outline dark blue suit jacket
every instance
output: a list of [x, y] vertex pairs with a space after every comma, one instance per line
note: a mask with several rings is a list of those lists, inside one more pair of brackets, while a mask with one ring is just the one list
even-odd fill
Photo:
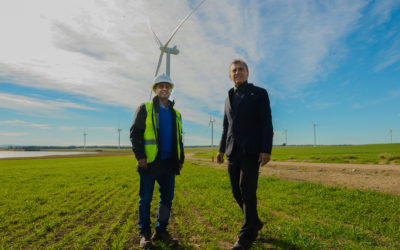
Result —
[[225, 153], [228, 157], [231, 155], [234, 145], [240, 153], [248, 155], [263, 153], [271, 153], [272, 148], [273, 130], [270, 105], [268, 94], [266, 90], [249, 83], [246, 86], [237, 105], [237, 110], [233, 110], [231, 105], [234, 92], [233, 88], [229, 90], [225, 105], [223, 127], [223, 131], [220, 143], [219, 151]]

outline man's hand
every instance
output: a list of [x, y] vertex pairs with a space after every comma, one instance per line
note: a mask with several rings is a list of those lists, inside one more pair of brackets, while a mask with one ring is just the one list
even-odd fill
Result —
[[179, 170], [180, 172], [183, 167], [183, 164], [181, 163], [179, 163]]
[[139, 167], [146, 169], [147, 169], [147, 158], [141, 158], [143, 159], [139, 159], [138, 162]]
[[222, 152], [218, 152], [217, 157], [217, 161], [220, 165], [221, 164], [224, 162], [224, 153]]
[[270, 154], [266, 153], [261, 153], [259, 154], [259, 158], [258, 162], [260, 162], [260, 165], [263, 166], [269, 162], [270, 160]]

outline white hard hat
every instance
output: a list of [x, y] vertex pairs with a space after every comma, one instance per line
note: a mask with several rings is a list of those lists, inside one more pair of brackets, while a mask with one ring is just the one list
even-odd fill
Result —
[[174, 84], [169, 76], [165, 74], [161, 74], [163, 75], [160, 75], [154, 78], [153, 85], [152, 84], [152, 89], [154, 90], [157, 84], [160, 83], [169, 83], [171, 85], [171, 89], [175, 88], [174, 87]]

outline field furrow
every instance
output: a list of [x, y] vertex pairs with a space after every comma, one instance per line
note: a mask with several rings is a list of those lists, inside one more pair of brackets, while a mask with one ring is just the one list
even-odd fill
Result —
[[[74, 212], [68, 216], [64, 216], [61, 220], [57, 221], [57, 217], [53, 218], [49, 217], [49, 223], [45, 223], [44, 227], [36, 229], [39, 233], [34, 234], [38, 239], [32, 240], [36, 243], [35, 244], [40, 242], [39, 238], [40, 239], [47, 239], [47, 233], [52, 235], [49, 237], [51, 244], [55, 244], [59, 241], [64, 242], [68, 235], [73, 234], [79, 233], [75, 228], [83, 228], [85, 224], [91, 224], [90, 220], [94, 220], [98, 217], [105, 211], [109, 208], [113, 208], [112, 196], [119, 190], [115, 189], [116, 190], [110, 190], [101, 194], [97, 197], [86, 201], [85, 203], [81, 203], [79, 206], [75, 207]], [[40, 244], [43, 246], [48, 244], [47, 240]], [[30, 242], [29, 237], [27, 237], [28, 242]]]
[[[139, 178], [135, 168], [136, 163], [132, 157], [120, 156], [116, 157], [95, 157], [16, 160], [0, 161], [0, 188], [6, 191], [0, 194], [0, 249], [22, 248], [41, 249], [138, 249], [139, 244], [138, 225], [138, 198]], [[258, 196], [259, 204], [259, 217], [265, 223], [252, 249], [400, 249], [400, 198], [396, 195], [330, 186], [303, 181], [293, 181], [261, 176], [259, 180]], [[170, 233], [180, 241], [179, 249], [228, 249], [236, 240], [242, 224], [243, 216], [231, 193], [227, 171], [225, 167], [217, 167], [204, 161], [195, 161], [187, 160], [180, 176], [176, 176], [176, 190], [169, 227]], [[159, 198], [158, 188], [156, 186], [151, 205], [151, 218], [153, 231], [156, 220]], [[170, 249], [170, 246], [157, 242], [157, 249]]]

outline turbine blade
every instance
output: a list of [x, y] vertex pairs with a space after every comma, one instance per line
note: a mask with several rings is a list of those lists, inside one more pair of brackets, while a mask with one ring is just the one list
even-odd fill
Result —
[[187, 16], [183, 19], [182, 20], [175, 29], [172, 33], [169, 39], [166, 43], [164, 47], [166, 48], [171, 40], [172, 40], [173, 37], [179, 29], [188, 18], [206, 1], [207, 0], [202, 0]]
[[157, 76], [159, 69], [161, 65], [162, 60], [164, 52], [162, 51], [161, 51], [158, 63], [157, 70], [156, 68], [155, 76]]
[[159, 47], [163, 47], [162, 43], [161, 42], [157, 36], [152, 28], [152, 27], [149, 20], [148, 20], [147, 24], [153, 35], [153, 37], [155, 41]]

